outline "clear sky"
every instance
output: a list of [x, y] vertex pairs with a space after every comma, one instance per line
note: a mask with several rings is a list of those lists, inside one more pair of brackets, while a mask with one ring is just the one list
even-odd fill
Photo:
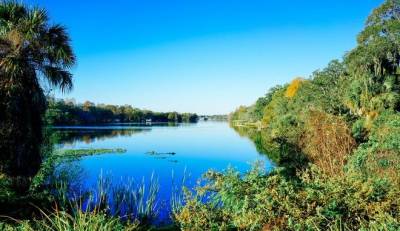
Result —
[[87, 100], [97, 103], [120, 104], [130, 104], [136, 107], [159, 111], [195, 112], [202, 114], [212, 114], [229, 113], [240, 105], [249, 105], [265, 93], [267, 89], [277, 84], [282, 84], [297, 76], [308, 77], [314, 70], [324, 67], [331, 59], [339, 59], [356, 44], [355, 37], [362, 28], [366, 18], [373, 9], [383, 2], [382, 0], [242, 0], [120, 0], [106, 1], [70, 0], [66, 1], [50, 0], [25, 0], [27, 4], [43, 7], [47, 9], [53, 22], [61, 23], [68, 28], [77, 57], [78, 63], [74, 70], [74, 91], [63, 95], [58, 92], [57, 97], [74, 98], [79, 102]]

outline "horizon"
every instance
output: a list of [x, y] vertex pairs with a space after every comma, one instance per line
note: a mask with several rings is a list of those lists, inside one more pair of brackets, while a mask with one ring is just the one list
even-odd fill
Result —
[[78, 102], [90, 101], [96, 103], [123, 105], [127, 104], [137, 108], [163, 112], [170, 111], [191, 112], [203, 115], [228, 114], [241, 105], [249, 105], [275, 85], [285, 83], [298, 76], [308, 78], [315, 70], [323, 68], [330, 60], [339, 59], [356, 45], [356, 35], [362, 30], [367, 15], [383, 1], [372, 0], [364, 1], [362, 5], [357, 1], [307, 1], [287, 1], [275, 2], [253, 1], [249, 5], [238, 1], [204, 1], [200, 3], [179, 1], [164, 1], [129, 2], [115, 1], [111, 4], [104, 2], [93, 4], [86, 2], [70, 1], [63, 3], [45, 0], [24, 1], [27, 5], [47, 8], [51, 21], [60, 22], [67, 27], [72, 39], [72, 44], [78, 59], [78, 65], [73, 69], [74, 79], [74, 89], [68, 94], [55, 93], [56, 98], [73, 98]]

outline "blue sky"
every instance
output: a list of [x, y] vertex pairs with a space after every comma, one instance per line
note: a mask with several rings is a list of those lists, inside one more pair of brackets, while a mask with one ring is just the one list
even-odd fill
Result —
[[74, 68], [74, 91], [64, 95], [57, 93], [58, 98], [75, 98], [79, 103], [88, 100], [96, 103], [123, 104], [130, 104], [136, 107], [159, 111], [195, 112], [202, 114], [214, 114], [229, 113], [240, 105], [249, 105], [266, 92], [272, 86], [285, 83], [298, 76], [308, 77], [315, 69], [322, 68], [332, 59], [339, 59], [356, 44], [355, 37], [362, 28], [366, 18], [373, 9], [383, 2], [382, 0], [277, 0], [273, 1], [245, 0], [134, 0], [94, 1], [72, 0], [66, 1], [44, 0], [26, 0], [25, 4], [46, 7], [53, 22], [61, 23], [68, 28], [79, 63]]

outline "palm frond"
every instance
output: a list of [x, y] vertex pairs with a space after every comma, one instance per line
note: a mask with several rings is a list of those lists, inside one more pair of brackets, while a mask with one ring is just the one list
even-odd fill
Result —
[[72, 74], [69, 72], [59, 67], [51, 66], [48, 65], [41, 68], [43, 69], [41, 70], [45, 77], [48, 81], [51, 86], [55, 87], [60, 88], [62, 92], [67, 92], [71, 90], [72, 90], [73, 85], [72, 80]]
[[[0, 1], [0, 67], [2, 72], [10, 76], [17, 76], [24, 77], [25, 75], [32, 74], [32, 69], [53, 87], [59, 88], [64, 92], [72, 90], [72, 75], [69, 70], [75, 63], [75, 56], [71, 45], [70, 38], [64, 26], [57, 24], [53, 25], [49, 23], [48, 13], [44, 9], [38, 8], [29, 8], [22, 4], [12, 0]], [[38, 76], [33, 78], [40, 78]]]
[[28, 13], [28, 11], [26, 7], [22, 4], [18, 3], [15, 1], [10, 1], [6, 0], [8, 1], [1, 1], [0, 6], [0, 20], [9, 24], [13, 24], [14, 25], [18, 24], [21, 18], [25, 18]]
[[58, 24], [57, 24], [50, 27], [43, 33], [41, 41], [43, 41], [46, 48], [48, 58], [50, 62], [60, 64], [68, 68], [75, 64], [75, 56], [73, 52], [72, 48], [70, 44], [70, 40], [65, 28]]
[[45, 30], [46, 27], [49, 19], [46, 10], [37, 8], [28, 11], [28, 13], [26, 17], [22, 18], [19, 24], [19, 30], [23, 32], [27, 37], [29, 40], [37, 39], [38, 35], [41, 31]]

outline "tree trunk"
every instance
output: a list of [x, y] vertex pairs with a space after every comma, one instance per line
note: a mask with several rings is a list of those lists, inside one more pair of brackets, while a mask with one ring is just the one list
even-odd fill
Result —
[[35, 78], [30, 78], [25, 76], [21, 78], [9, 78], [1, 75], [0, 85], [0, 172], [8, 176], [13, 182], [15, 190], [22, 193], [27, 191], [29, 187], [31, 178], [38, 172], [42, 160], [41, 155], [41, 146], [43, 138], [42, 131], [42, 117], [45, 111], [45, 98], [39, 84]]

